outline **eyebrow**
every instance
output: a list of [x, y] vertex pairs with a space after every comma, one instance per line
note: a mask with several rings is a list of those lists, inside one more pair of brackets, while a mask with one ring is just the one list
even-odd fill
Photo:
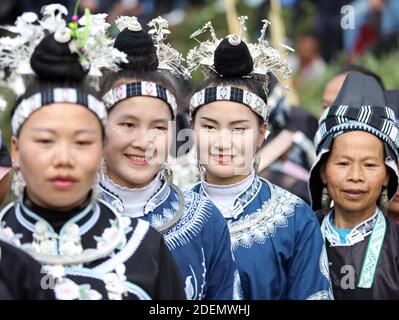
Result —
[[89, 129], [83, 129], [75, 131], [75, 135], [86, 133], [89, 134], [96, 134], [96, 131]]
[[217, 123], [217, 121], [213, 119], [206, 117], [202, 116], [201, 119], [214, 123]]
[[[238, 120], [230, 122], [229, 125], [232, 125], [244, 123], [251, 123], [249, 122], [251, 121], [243, 119], [245, 120]], [[215, 120], [207, 117], [201, 117], [201, 119], [214, 123], [219, 123]]]
[[[119, 116], [118, 115], [119, 122], [122, 119], [131, 119], [139, 121], [140, 119], [140, 118], [133, 115], [126, 113], [124, 113]], [[167, 122], [172, 121], [168, 118], [159, 118], [151, 121], [151, 123], [162, 122]]]
[[31, 131], [39, 132], [42, 131], [48, 132], [54, 134], [56, 134], [56, 131], [52, 129], [44, 128], [32, 128]]
[[[378, 160], [378, 157], [373, 155], [371, 156], [367, 156], [360, 159], [361, 161], [372, 160]], [[344, 155], [340, 157], [347, 160], [353, 160], [353, 158], [349, 156]]]
[[250, 123], [250, 121], [248, 120], [238, 120], [230, 122], [231, 125], [245, 123]]
[[[54, 129], [44, 128], [32, 128], [32, 131], [39, 132], [47, 132], [56, 135], [57, 133]], [[95, 134], [97, 133], [93, 130], [89, 129], [80, 129], [75, 131], [74, 134], [77, 135], [85, 133], [90, 134]]]

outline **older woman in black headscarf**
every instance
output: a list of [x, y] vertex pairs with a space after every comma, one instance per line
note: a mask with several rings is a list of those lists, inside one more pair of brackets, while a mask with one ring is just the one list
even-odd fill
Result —
[[398, 249], [399, 225], [391, 223], [390, 219], [384, 216], [388, 206], [388, 202], [395, 194], [398, 184], [398, 172], [397, 167], [399, 136], [394, 111], [387, 107], [383, 90], [374, 78], [358, 73], [349, 73], [341, 90], [332, 106], [326, 110], [319, 121], [319, 128], [315, 138], [317, 153], [317, 159], [312, 169], [309, 184], [313, 209], [319, 212], [322, 231], [326, 245], [334, 294], [335, 299], [399, 299], [399, 258]]

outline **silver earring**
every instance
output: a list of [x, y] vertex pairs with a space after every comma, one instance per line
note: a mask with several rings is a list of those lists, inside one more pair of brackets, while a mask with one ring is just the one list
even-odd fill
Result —
[[379, 202], [380, 208], [384, 214], [387, 214], [389, 203], [388, 192], [386, 187], [383, 187], [383, 189], [381, 193]]
[[25, 181], [19, 168], [15, 168], [13, 173], [11, 185], [11, 189], [13, 194], [15, 198], [15, 200], [21, 200], [23, 196], [23, 192], [26, 185]]
[[256, 175], [259, 171], [260, 160], [260, 154], [261, 153], [257, 152], [253, 161], [253, 165]]
[[90, 201], [93, 205], [98, 200], [100, 196], [100, 192], [99, 183], [98, 177], [96, 177], [95, 181], [92, 187]]
[[103, 160], [102, 158], [101, 163], [99, 167], [97, 177], [98, 181], [100, 181], [104, 180], [106, 171], [106, 166], [104, 158]]
[[173, 178], [173, 172], [171, 168], [170, 164], [167, 159], [163, 165], [163, 174], [167, 182], [171, 183]]
[[324, 186], [322, 190], [321, 203], [322, 211], [324, 215], [327, 215], [329, 213], [331, 204], [331, 199], [328, 193], [328, 190], [326, 186]]

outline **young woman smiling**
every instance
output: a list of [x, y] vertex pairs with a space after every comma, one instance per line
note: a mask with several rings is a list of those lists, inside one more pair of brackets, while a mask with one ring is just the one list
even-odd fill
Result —
[[[228, 224], [235, 258], [237, 262], [245, 299], [331, 299], [328, 269], [320, 231], [314, 214], [308, 205], [292, 194], [257, 176], [255, 166], [256, 153], [266, 136], [268, 115], [267, 100], [265, 91], [266, 73], [276, 66], [284, 70], [284, 60], [266, 45], [262, 35], [257, 44], [246, 44], [240, 35], [231, 35], [219, 41], [211, 30], [213, 40], [205, 42], [191, 51], [188, 58], [189, 62], [206, 65], [207, 76], [192, 96], [190, 108], [193, 126], [197, 141], [197, 151], [199, 163], [203, 170], [201, 181], [193, 190], [209, 197], [221, 211]], [[256, 52], [258, 61], [254, 59]], [[213, 61], [211, 67], [209, 61]], [[242, 25], [244, 20], [241, 16]]]

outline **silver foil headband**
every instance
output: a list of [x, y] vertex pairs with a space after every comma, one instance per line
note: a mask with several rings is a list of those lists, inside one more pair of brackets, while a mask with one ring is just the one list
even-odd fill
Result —
[[93, 111], [105, 127], [105, 125], [107, 118], [107, 112], [103, 102], [102, 102], [93, 96], [83, 91], [72, 88], [55, 88], [53, 89], [43, 90], [34, 94], [28, 98], [22, 100], [17, 106], [12, 116], [11, 123], [12, 131], [13, 135], [16, 135], [23, 124], [32, 113], [37, 110], [46, 105], [49, 105], [55, 103], [66, 103], [82, 105]]
[[201, 106], [212, 102], [219, 101], [231, 101], [241, 103], [249, 107], [253, 111], [257, 114], [266, 122], [268, 121], [269, 113], [269, 108], [261, 97], [249, 91], [240, 88], [228, 86], [218, 86], [214, 87], [209, 87], [195, 93], [192, 97], [190, 101], [190, 115], [192, 115], [197, 108]]
[[117, 103], [128, 98], [133, 97], [142, 96], [146, 96], [158, 98], [166, 102], [171, 109], [174, 117], [176, 116], [177, 109], [177, 105], [176, 100], [173, 94], [167, 89], [155, 83], [156, 82], [140, 81], [142, 82], [137, 82], [120, 85], [110, 90], [103, 96], [103, 100], [107, 109], [109, 109]]

